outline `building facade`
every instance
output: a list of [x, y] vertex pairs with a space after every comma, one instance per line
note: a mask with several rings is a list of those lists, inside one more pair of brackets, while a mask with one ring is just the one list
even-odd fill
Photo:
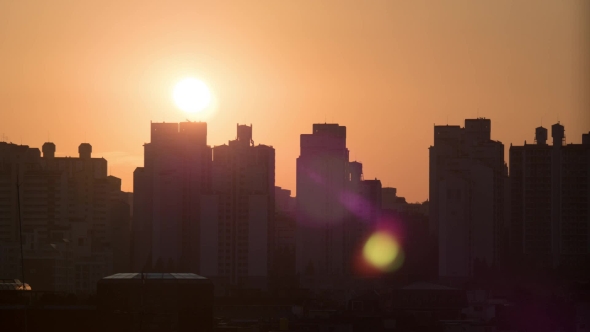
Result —
[[294, 287], [297, 285], [296, 270], [296, 223], [295, 214], [296, 198], [291, 196], [291, 191], [280, 187], [275, 187], [275, 209], [274, 232], [273, 258], [269, 267], [269, 288], [277, 289]]
[[335, 124], [313, 124], [313, 134], [302, 134], [300, 142], [300, 155], [297, 159], [297, 177], [296, 181], [297, 201], [296, 209], [297, 227], [297, 252], [296, 257], [297, 269], [302, 285], [313, 288], [330, 287], [330, 281], [344, 277], [348, 268], [348, 263], [345, 259], [343, 247], [345, 239], [344, 228], [344, 220], [349, 217], [342, 199], [346, 193], [349, 180], [348, 164], [349, 160], [349, 152], [346, 146], [346, 127]]
[[582, 135], [582, 144], [565, 144], [565, 128], [559, 123], [551, 126], [552, 145], [547, 145], [548, 129], [541, 127], [535, 129], [535, 143], [510, 147], [510, 192], [512, 203], [511, 207], [510, 244], [514, 265], [531, 268], [558, 268], [569, 271], [579, 270], [583, 266], [588, 266], [590, 256], [590, 133]]
[[491, 140], [491, 120], [479, 118], [465, 120], [465, 127], [455, 126], [434, 126], [434, 145], [430, 147], [429, 204], [430, 232], [437, 235], [439, 253], [438, 258], [439, 276], [451, 278], [468, 278], [473, 276], [476, 271], [498, 266], [502, 263], [503, 251], [503, 243], [507, 235], [507, 229], [505, 223], [505, 187], [507, 183], [507, 171], [504, 161], [504, 148], [502, 143]]
[[212, 176], [211, 193], [203, 196], [201, 217], [203, 230], [200, 240], [202, 254], [201, 259], [202, 263], [200, 273], [227, 287], [254, 288], [263, 289], [267, 287], [274, 238], [275, 196], [275, 149], [265, 145], [255, 145], [252, 136], [252, 126], [237, 125], [237, 137], [226, 145], [213, 147]]
[[301, 148], [297, 163], [296, 242], [296, 268], [301, 286], [313, 289], [333, 289], [349, 287], [354, 281], [356, 270], [355, 261], [360, 253], [363, 242], [379, 221], [381, 209], [381, 182], [377, 180], [364, 180], [362, 163], [349, 161], [349, 152], [346, 146], [346, 127], [335, 124], [313, 124], [313, 134], [302, 134], [300, 144]]
[[[103, 158], [92, 158], [92, 146], [86, 142], [79, 146], [79, 157], [55, 157], [56, 144], [48, 142], [42, 146], [43, 156], [38, 149], [20, 145], [0, 143], [0, 215], [0, 247], [7, 253], [0, 262], [0, 274], [10, 277], [20, 277], [24, 271], [27, 282], [38, 290], [73, 292], [80, 294], [94, 293], [98, 279], [113, 272], [113, 234], [112, 205], [108, 197], [107, 161]], [[122, 228], [129, 227], [130, 217], [123, 212], [116, 224]], [[112, 189], [111, 194], [122, 196], [119, 179], [110, 177], [120, 185]]]
[[200, 237], [201, 195], [211, 191], [210, 167], [212, 150], [207, 144], [207, 125], [203, 122], [182, 122], [180, 123], [151, 123], [151, 142], [144, 145], [144, 166], [136, 169], [134, 173], [133, 222], [132, 235], [133, 239], [132, 260], [134, 271], [177, 272], [199, 272], [200, 249], [199, 242]]
[[272, 260], [275, 204], [275, 149], [265, 145], [254, 145], [251, 126], [237, 125], [237, 137], [226, 145], [211, 147], [206, 144], [206, 122], [182, 122], [178, 123], [151, 123], [151, 142], [145, 145], [145, 164], [134, 171], [132, 246], [131, 253], [134, 271], [198, 273], [212, 279], [218, 286], [215, 291], [223, 292], [235, 288], [266, 288], [268, 284], [269, 265]]

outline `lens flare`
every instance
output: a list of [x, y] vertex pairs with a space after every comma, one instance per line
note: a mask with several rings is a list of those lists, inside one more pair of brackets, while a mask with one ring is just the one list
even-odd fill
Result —
[[390, 271], [394, 266], [400, 252], [400, 246], [396, 239], [390, 234], [386, 232], [380, 231], [370, 236], [363, 248], [363, 256], [366, 261], [375, 268], [376, 268], [382, 271]]

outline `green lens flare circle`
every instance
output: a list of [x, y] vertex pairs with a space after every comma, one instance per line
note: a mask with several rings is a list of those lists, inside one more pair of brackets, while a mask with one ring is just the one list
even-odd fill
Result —
[[375, 267], [381, 270], [385, 270], [393, 264], [400, 250], [399, 245], [395, 239], [389, 234], [381, 232], [377, 232], [368, 239], [363, 248], [363, 255], [366, 261]]

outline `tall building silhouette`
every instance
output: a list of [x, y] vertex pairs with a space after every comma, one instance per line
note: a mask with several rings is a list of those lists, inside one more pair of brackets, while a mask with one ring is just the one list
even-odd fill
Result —
[[348, 216], [347, 211], [342, 201], [342, 197], [346, 192], [350, 176], [348, 170], [349, 152], [346, 146], [346, 127], [335, 124], [313, 124], [313, 134], [302, 134], [300, 138], [300, 155], [297, 159], [297, 174], [296, 183], [297, 198], [296, 211], [297, 225], [296, 266], [302, 282], [310, 287], [319, 287], [328, 286], [333, 280], [343, 276], [346, 272], [348, 264], [345, 259], [344, 252], [344, 219]]
[[183, 122], [179, 123], [151, 123], [151, 142], [144, 145], [144, 166], [136, 169], [134, 173], [133, 220], [133, 249], [132, 258], [134, 271], [198, 272], [200, 253], [199, 241], [200, 235], [200, 205], [201, 194], [210, 192], [211, 184], [210, 172], [212, 149], [207, 144], [207, 124], [202, 122]]
[[273, 234], [274, 243], [272, 251], [272, 260], [269, 269], [269, 287], [275, 288], [288, 288], [297, 286], [296, 271], [296, 255], [295, 251], [296, 245], [296, 225], [295, 214], [296, 198], [291, 196], [291, 191], [280, 187], [275, 187], [275, 207], [274, 236]]
[[[42, 146], [43, 157], [38, 149], [20, 145], [0, 143], [0, 230], [0, 241], [4, 259], [0, 259], [0, 274], [9, 277], [21, 276], [20, 233], [17, 198], [20, 197], [20, 213], [22, 224], [22, 239], [24, 270], [27, 283], [38, 290], [73, 292], [80, 294], [94, 293], [98, 279], [113, 273], [114, 263], [113, 253], [115, 241], [119, 247], [128, 247], [129, 240], [124, 238], [116, 240], [112, 234], [129, 227], [129, 210], [114, 207], [124, 203], [124, 193], [120, 191], [120, 179], [107, 176], [107, 161], [103, 158], [92, 158], [92, 145], [83, 142], [79, 147], [79, 157], [55, 157], [56, 145], [48, 141]], [[123, 269], [128, 269], [128, 261], [121, 255], [117, 265]], [[17, 196], [17, 183], [20, 192]]]
[[103, 158], [92, 158], [92, 146], [86, 142], [79, 145], [79, 158], [65, 157], [54, 157], [55, 145], [51, 142], [43, 144], [43, 156], [42, 161], [46, 169], [50, 171], [63, 171], [68, 180], [70, 188], [69, 195], [72, 202], [69, 211], [70, 220], [83, 221], [90, 226], [88, 235], [98, 241], [105, 242], [108, 236], [107, 218], [108, 196], [107, 161]]
[[112, 273], [131, 273], [131, 218], [130, 193], [126, 193], [121, 191], [122, 180], [113, 176], [107, 176], [108, 187], [107, 198], [109, 206], [107, 218], [108, 222], [109, 236], [112, 249], [114, 253], [113, 258], [113, 262]]
[[346, 215], [343, 221], [344, 225], [344, 241], [343, 246], [344, 256], [344, 273], [353, 278], [359, 271], [355, 271], [355, 264], [359, 257], [364, 242], [369, 234], [376, 229], [377, 223], [380, 221], [382, 209], [382, 188], [381, 181], [377, 179], [371, 180], [365, 180], [363, 173], [363, 164], [357, 161], [349, 162], [349, 169], [348, 182], [345, 191], [345, 195], [340, 195], [341, 203], [343, 203], [346, 211]]
[[[65, 157], [55, 157], [55, 145], [49, 141], [43, 145], [43, 156], [42, 161], [47, 171], [59, 171], [63, 172], [68, 182], [69, 210], [68, 216], [71, 226], [72, 249], [76, 279], [75, 288], [77, 293], [94, 293], [96, 289], [96, 283], [101, 278], [112, 273], [114, 256], [111, 238], [111, 230], [109, 222], [109, 207], [107, 168], [107, 161], [103, 158], [92, 158], [92, 145], [85, 143], [79, 144], [79, 158]], [[38, 278], [45, 278], [41, 274]]]
[[507, 181], [507, 172], [504, 160], [504, 148], [503, 143], [491, 140], [491, 121], [487, 119], [465, 119], [465, 127], [455, 126], [434, 126], [434, 145], [430, 147], [430, 173], [429, 180], [430, 186], [429, 203], [430, 231], [437, 234], [439, 253], [439, 277], [464, 278], [473, 276], [476, 271], [501, 264], [503, 253], [503, 242], [506, 238], [507, 230], [504, 222], [506, 211], [504, 198]]
[[[42, 175], [42, 169], [40, 163], [40, 151], [36, 148], [4, 142], [0, 142], [0, 275], [4, 278], [18, 278], [22, 280], [21, 271], [20, 239], [19, 222], [19, 196], [25, 192], [22, 183], [29, 172]], [[57, 224], [65, 223], [67, 219], [67, 210], [62, 209], [67, 203], [49, 199], [47, 202], [33, 202], [42, 204], [38, 208], [39, 212], [48, 215], [47, 209], [52, 208], [54, 213], [50, 221], [41, 216], [38, 220], [30, 220], [37, 225], [50, 222]], [[61, 183], [61, 181], [56, 181], [54, 177], [47, 177], [51, 179], [38, 181], [37, 187], [47, 187], [47, 182]], [[60, 200], [67, 196], [63, 187], [55, 186], [52, 190], [57, 191], [61, 189]]]
[[297, 160], [297, 189], [296, 212], [297, 227], [296, 236], [296, 268], [302, 286], [317, 289], [350, 286], [355, 274], [355, 260], [360, 251], [364, 239], [377, 223], [381, 212], [381, 182], [377, 180], [364, 180], [362, 163], [349, 161], [349, 151], [346, 146], [346, 127], [335, 124], [313, 124], [313, 134], [302, 134], [300, 142], [301, 148], [300, 155]]
[[201, 264], [200, 273], [214, 280], [220, 287], [267, 288], [269, 265], [273, 241], [275, 202], [275, 150], [271, 146], [255, 145], [252, 136], [252, 126], [237, 125], [237, 138], [226, 145], [214, 146], [213, 151], [211, 193], [203, 196], [201, 203], [201, 236], [199, 240], [201, 247]]
[[565, 128], [558, 123], [551, 126], [552, 145], [547, 145], [548, 129], [541, 127], [535, 129], [535, 143], [510, 147], [511, 219], [510, 235], [511, 253], [515, 263], [523, 267], [552, 268], [561, 268], [571, 271], [582, 270], [582, 266], [588, 267], [590, 256], [590, 133], [582, 135], [582, 144], [565, 144]]

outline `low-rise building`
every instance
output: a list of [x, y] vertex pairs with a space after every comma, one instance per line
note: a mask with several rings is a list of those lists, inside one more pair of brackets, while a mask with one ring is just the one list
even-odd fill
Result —
[[105, 277], [98, 282], [98, 303], [97, 308], [101, 323], [102, 331], [145, 331], [149, 330], [182, 331], [213, 331], [213, 296], [214, 290], [213, 283], [206, 278], [192, 273], [122, 273]]

